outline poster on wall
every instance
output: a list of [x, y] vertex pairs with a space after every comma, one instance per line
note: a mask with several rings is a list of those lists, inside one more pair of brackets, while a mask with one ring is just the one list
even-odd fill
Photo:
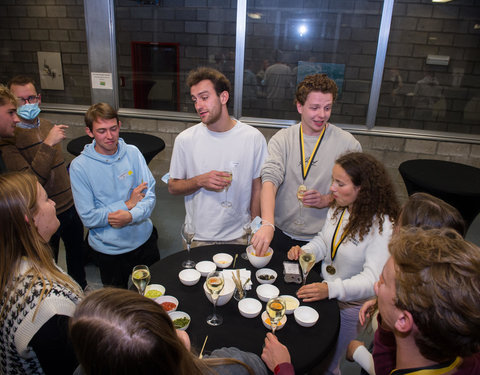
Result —
[[39, 69], [40, 79], [40, 83], [41, 89], [46, 90], [64, 90], [63, 70], [62, 69], [61, 54], [58, 52], [37, 52]]
[[325, 63], [310, 62], [304, 61], [298, 61], [297, 81], [297, 85], [308, 75], [324, 73], [330, 78], [334, 80], [337, 85], [338, 89], [338, 96], [342, 96], [341, 95], [343, 88], [344, 77], [345, 71], [345, 64]]

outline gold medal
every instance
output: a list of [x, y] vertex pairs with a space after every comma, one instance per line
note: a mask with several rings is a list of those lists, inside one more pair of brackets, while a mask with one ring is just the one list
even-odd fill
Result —
[[330, 265], [329, 264], [326, 268], [326, 270], [330, 275], [334, 275], [336, 272], [336, 270], [334, 266]]

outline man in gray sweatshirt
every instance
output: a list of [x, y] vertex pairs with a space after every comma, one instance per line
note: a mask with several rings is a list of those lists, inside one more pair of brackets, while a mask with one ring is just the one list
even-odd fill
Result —
[[323, 74], [314, 74], [306, 77], [297, 87], [295, 102], [302, 121], [298, 124], [281, 130], [272, 137], [268, 145], [268, 156], [261, 172], [262, 183], [261, 200], [262, 225], [251, 241], [259, 255], [265, 254], [270, 244], [275, 251], [287, 251], [294, 245], [302, 246], [309, 241], [322, 229], [332, 197], [329, 192], [332, 169], [337, 158], [348, 152], [361, 151], [361, 145], [351, 134], [333, 125], [328, 122], [337, 93], [337, 87], [334, 81]]

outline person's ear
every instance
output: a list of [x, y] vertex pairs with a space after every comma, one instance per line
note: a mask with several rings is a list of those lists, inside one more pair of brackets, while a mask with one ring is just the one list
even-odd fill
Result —
[[399, 332], [406, 334], [410, 332], [413, 329], [414, 323], [413, 317], [409, 311], [405, 310], [399, 310], [398, 315], [394, 325], [395, 329]]
[[25, 220], [27, 224], [29, 224], [29, 220], [27, 215], [25, 213]]
[[41, 103], [41, 94], [36, 95], [38, 96], [38, 105], [42, 104]]
[[118, 127], [120, 130], [121, 126], [121, 122], [119, 119], [118, 123]]
[[220, 99], [222, 104], [223, 105], [227, 103], [229, 98], [229, 93], [227, 91], [223, 91], [220, 95]]
[[303, 105], [297, 101], [296, 104], [298, 113], [301, 114], [302, 114], [303, 110]]
[[94, 138], [94, 134], [93, 133], [89, 128], [88, 126], [86, 127], [85, 128], [86, 133], [89, 137]]

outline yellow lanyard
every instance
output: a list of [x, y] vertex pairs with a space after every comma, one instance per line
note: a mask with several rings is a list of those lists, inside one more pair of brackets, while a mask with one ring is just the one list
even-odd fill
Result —
[[391, 371], [390, 375], [403, 375], [407, 374], [412, 375], [439, 375], [444, 374], [450, 371], [456, 367], [461, 361], [461, 357], [457, 357], [454, 361], [450, 362], [437, 364], [432, 366], [424, 367], [426, 368], [402, 369], [395, 369]]
[[304, 140], [303, 135], [302, 124], [300, 124], [300, 150], [301, 156], [302, 176], [304, 181], [306, 179], [310, 169], [312, 161], [313, 161], [318, 150], [320, 144], [324, 136], [326, 128], [326, 123], [320, 135], [317, 140], [317, 141], [308, 161], [308, 165], [305, 165], [305, 159]]
[[338, 248], [345, 238], [348, 232], [344, 232], [341, 236], [338, 242], [336, 244], [336, 239], [341, 227], [341, 226], [344, 216], [346, 209], [344, 209], [342, 213], [339, 221], [337, 224], [334, 234], [332, 238], [331, 249], [331, 257], [332, 261], [334, 260]]

